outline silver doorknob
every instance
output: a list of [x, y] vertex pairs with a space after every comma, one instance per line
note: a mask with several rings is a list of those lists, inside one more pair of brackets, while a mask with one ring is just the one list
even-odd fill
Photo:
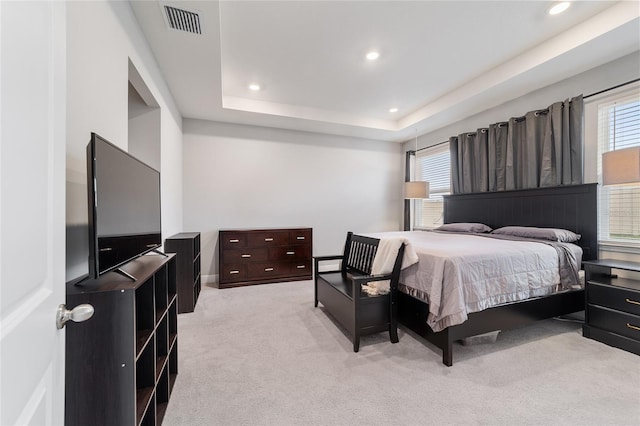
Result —
[[89, 304], [82, 304], [77, 306], [71, 310], [68, 310], [64, 304], [60, 304], [57, 310], [56, 323], [57, 329], [62, 329], [65, 325], [67, 321], [71, 320], [75, 322], [82, 322], [87, 320], [93, 316], [94, 312], [94, 307]]

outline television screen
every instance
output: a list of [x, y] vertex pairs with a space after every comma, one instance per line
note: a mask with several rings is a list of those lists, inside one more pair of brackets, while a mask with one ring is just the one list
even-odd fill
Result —
[[160, 173], [154, 169], [92, 132], [90, 143], [87, 148], [90, 250], [89, 269], [90, 276], [95, 278], [126, 263], [135, 258], [161, 246], [160, 185]]

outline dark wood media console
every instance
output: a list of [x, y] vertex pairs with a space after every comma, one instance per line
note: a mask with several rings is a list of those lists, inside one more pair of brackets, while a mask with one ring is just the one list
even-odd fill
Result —
[[286, 229], [224, 230], [219, 231], [219, 287], [224, 288], [267, 283], [312, 279], [312, 228], [288, 228]]
[[96, 309], [93, 317], [81, 323], [68, 322], [66, 326], [65, 425], [161, 425], [178, 371], [176, 268], [176, 255], [165, 256], [152, 254], [139, 257], [120, 268], [136, 278], [135, 282], [115, 272], [109, 272], [96, 279], [87, 279], [76, 285], [67, 284], [67, 307], [88, 303]]

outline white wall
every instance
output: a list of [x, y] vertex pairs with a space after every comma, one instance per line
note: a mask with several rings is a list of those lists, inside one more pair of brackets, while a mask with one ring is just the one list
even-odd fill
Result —
[[149, 107], [130, 83], [127, 88], [129, 93], [128, 100], [128, 152], [156, 170], [161, 171], [161, 131], [160, 133], [161, 112], [160, 107]]
[[347, 231], [366, 232], [401, 230], [402, 224], [402, 210], [403, 152], [399, 144], [277, 129], [254, 127], [195, 120], [184, 120], [184, 213], [185, 231], [201, 231], [203, 275], [217, 275], [218, 229], [238, 228], [289, 227], [313, 227], [313, 252], [316, 256], [341, 253]]
[[149, 47], [138, 25], [128, 2], [91, 1], [87, 2], [68, 2], [67, 7], [67, 80], [68, 89], [67, 104], [67, 193], [66, 197], [67, 219], [67, 258], [66, 277], [68, 281], [88, 272], [86, 160], [86, 148], [91, 132], [95, 132], [115, 144], [126, 150], [128, 145], [128, 90], [129, 60], [133, 63], [160, 106], [161, 116], [161, 146], [162, 230], [164, 238], [182, 230], [182, 120]]
[[[552, 85], [533, 91], [527, 95], [459, 121], [455, 123], [418, 137], [418, 148], [436, 144], [448, 140], [450, 136], [454, 136], [464, 132], [472, 131], [496, 122], [507, 120], [511, 117], [524, 115], [528, 111], [544, 108], [555, 102], [582, 94], [586, 96], [609, 88], [624, 83], [640, 78], [640, 52], [636, 52], [619, 59], [587, 71]], [[597, 136], [591, 134], [597, 129], [592, 126], [585, 126], [584, 179], [586, 183], [597, 181]], [[640, 261], [640, 255], [636, 254], [605, 251], [600, 249], [600, 258], [615, 258]], [[416, 148], [412, 139], [404, 144], [404, 151]]]

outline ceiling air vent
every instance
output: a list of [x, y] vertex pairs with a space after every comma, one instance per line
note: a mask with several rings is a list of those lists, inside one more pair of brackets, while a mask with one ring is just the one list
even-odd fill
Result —
[[193, 12], [165, 5], [164, 8], [169, 27], [176, 30], [197, 34], [201, 34], [200, 18], [198, 14]]

